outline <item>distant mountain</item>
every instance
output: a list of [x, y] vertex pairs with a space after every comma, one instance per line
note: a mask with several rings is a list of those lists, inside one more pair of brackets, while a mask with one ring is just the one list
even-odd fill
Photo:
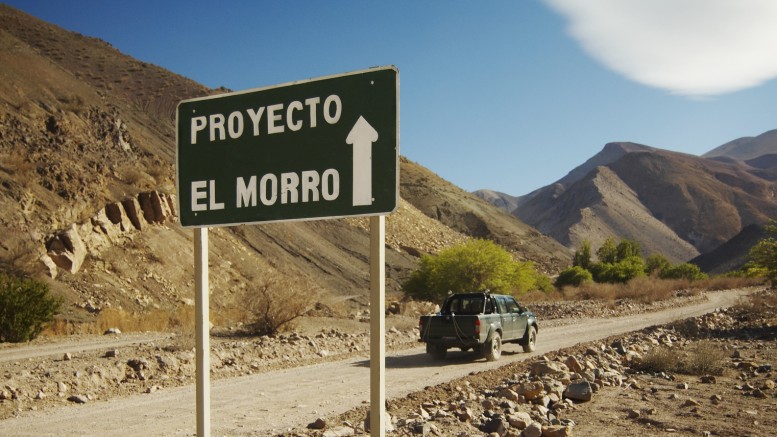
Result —
[[[609, 143], [600, 152], [555, 183], [513, 200], [516, 208], [511, 212], [528, 224], [549, 235], [573, 250], [586, 238], [596, 248], [608, 237], [633, 239], [640, 242], [647, 253], [662, 253], [675, 262], [683, 262], [714, 249], [737, 235], [748, 225], [765, 223], [769, 218], [777, 217], [776, 186], [777, 162], [777, 131], [771, 131], [754, 138], [736, 140], [718, 149], [709, 159], [631, 143]], [[756, 150], [761, 155], [751, 156]], [[508, 203], [500, 198], [499, 204]]]
[[777, 144], [777, 129], [768, 131], [755, 137], [743, 137], [724, 144], [702, 155], [702, 157], [707, 158], [726, 157], [744, 161], [750, 160], [765, 155], [777, 153], [775, 149], [775, 144]]
[[571, 261], [571, 252], [553, 239], [546, 236], [519, 220], [515, 216], [444, 180], [421, 165], [403, 158], [401, 162], [402, 181], [399, 195], [428, 216], [455, 230], [471, 236], [493, 240], [525, 260], [534, 261], [545, 272], [556, 273]]
[[767, 236], [762, 225], [755, 224], [751, 224], [742, 229], [738, 234], [723, 244], [716, 248], [691, 260], [690, 262], [700, 267], [703, 271], [715, 274], [720, 274], [741, 268], [748, 260], [748, 255], [751, 248], [759, 241]]

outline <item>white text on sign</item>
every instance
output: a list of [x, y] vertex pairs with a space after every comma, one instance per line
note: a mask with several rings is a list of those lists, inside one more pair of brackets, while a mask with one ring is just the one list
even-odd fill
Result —
[[286, 105], [282, 103], [246, 109], [242, 111], [234, 111], [226, 115], [219, 113], [191, 117], [191, 144], [195, 145], [199, 139], [206, 138], [209, 142], [213, 142], [239, 138], [248, 131], [253, 136], [259, 136], [263, 131], [267, 134], [277, 134], [287, 131], [300, 131], [303, 127], [314, 128], [319, 124], [319, 111], [324, 121], [331, 125], [338, 122], [342, 113], [342, 103], [340, 97], [334, 94], [325, 98], [322, 105], [320, 97], [307, 98], [303, 101], [292, 101]]
[[[259, 178], [255, 175], [247, 179], [242, 177], [236, 178], [235, 203], [236, 208], [251, 207], [257, 207], [260, 203], [264, 206], [271, 206], [277, 203], [284, 204], [292, 204], [336, 200], [340, 193], [340, 176], [338, 171], [334, 169], [327, 169], [320, 174], [315, 170], [303, 171], [299, 173], [287, 172], [277, 175], [270, 173], [264, 175]], [[207, 181], [192, 181], [191, 186], [191, 199], [192, 211], [224, 210], [225, 204], [216, 198], [216, 180]]]

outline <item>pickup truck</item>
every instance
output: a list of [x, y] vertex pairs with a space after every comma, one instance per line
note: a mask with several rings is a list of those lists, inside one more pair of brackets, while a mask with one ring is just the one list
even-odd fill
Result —
[[519, 304], [512, 296], [485, 293], [475, 293], [455, 294], [448, 297], [445, 301], [440, 312], [434, 315], [421, 316], [419, 322], [420, 342], [426, 342], [426, 351], [435, 359], [440, 360], [444, 359], [449, 348], [460, 348], [463, 352], [471, 349], [485, 357], [489, 361], [496, 361], [501, 357], [502, 344], [512, 342], [520, 344], [525, 352], [534, 352], [538, 325], [535, 314]]

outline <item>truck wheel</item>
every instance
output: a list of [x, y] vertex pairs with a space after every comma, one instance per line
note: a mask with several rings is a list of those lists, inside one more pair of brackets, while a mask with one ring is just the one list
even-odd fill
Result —
[[434, 360], [444, 360], [446, 356], [447, 352], [447, 348], [443, 345], [439, 344], [427, 344], [426, 351], [431, 355]]
[[534, 326], [529, 326], [526, 333], [526, 336], [522, 345], [523, 351], [527, 353], [535, 351], [536, 343], [536, 337], [537, 331]]
[[484, 354], [487, 361], [495, 361], [499, 359], [501, 355], [501, 346], [502, 346], [500, 333], [494, 331], [489, 341], [484, 344]]

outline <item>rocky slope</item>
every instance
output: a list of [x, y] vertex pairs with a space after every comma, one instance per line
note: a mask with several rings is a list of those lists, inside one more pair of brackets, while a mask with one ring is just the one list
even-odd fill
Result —
[[[103, 41], [63, 30], [9, 7], [0, 4], [0, 235], [0, 270], [48, 277], [54, 291], [66, 298], [66, 317], [76, 321], [92, 321], [102, 309], [110, 307], [137, 314], [157, 308], [172, 310], [193, 302], [193, 246], [191, 233], [177, 226], [173, 161], [175, 156], [174, 111], [179, 100], [227, 91], [209, 89], [181, 76], [125, 55]], [[345, 219], [213, 229], [210, 236], [211, 312], [222, 319], [241, 309], [241, 298], [259, 283], [270, 278], [317, 296], [325, 304], [364, 307], [368, 300], [369, 233], [365, 219]], [[402, 160], [402, 199], [398, 211], [387, 218], [387, 294], [400, 294], [401, 283], [417, 265], [419, 255], [436, 252], [472, 236], [498, 239], [520, 259], [535, 260], [548, 272], [569, 261], [569, 251], [514, 218], [460, 190], [419, 165]]]

